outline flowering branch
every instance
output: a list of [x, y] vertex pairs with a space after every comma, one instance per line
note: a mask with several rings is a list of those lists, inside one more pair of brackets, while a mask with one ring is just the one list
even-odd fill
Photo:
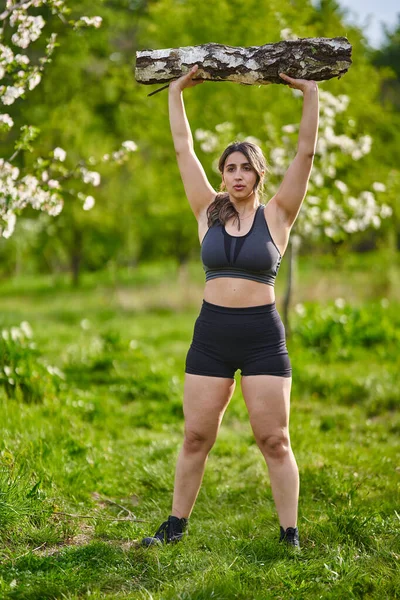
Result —
[[[376, 194], [386, 191], [386, 186], [380, 182], [373, 182], [370, 189], [356, 193], [351, 191], [346, 183], [337, 178], [338, 170], [347, 166], [350, 161], [357, 161], [371, 151], [372, 139], [371, 135], [363, 135], [356, 139], [345, 134], [337, 135], [334, 130], [336, 122], [336, 115], [346, 110], [350, 100], [346, 95], [335, 96], [327, 91], [320, 90], [320, 129], [313, 169], [308, 188], [309, 192], [297, 219], [295, 228], [296, 234], [301, 239], [319, 239], [328, 238], [334, 241], [345, 239], [350, 234], [372, 227], [376, 229], [380, 227], [382, 220], [392, 215], [392, 209], [388, 204], [376, 202]], [[235, 136], [233, 123], [227, 122], [218, 124], [214, 131], [197, 129], [194, 136], [200, 143], [201, 149], [207, 153], [219, 152], [235, 138], [255, 143], [264, 149], [273, 147], [269, 157], [272, 165], [266, 185], [268, 196], [272, 197], [277, 190], [282, 178], [295, 155], [298, 125], [294, 124], [285, 125], [279, 133], [272, 123], [268, 118], [267, 135], [265, 142], [254, 137], [241, 134]], [[216, 158], [213, 163], [214, 170], [219, 173]], [[349, 120], [350, 127], [355, 129], [355, 121]], [[299, 95], [297, 91], [293, 89], [293, 95]]]
[[[14, 147], [14, 152], [8, 160], [0, 158], [0, 235], [8, 239], [14, 231], [16, 220], [16, 215], [29, 205], [52, 216], [58, 215], [63, 209], [63, 195], [68, 194], [74, 195], [83, 202], [83, 210], [89, 210], [96, 204], [93, 196], [67, 188], [66, 182], [73, 179], [78, 179], [84, 184], [96, 187], [100, 185], [101, 179], [99, 172], [88, 169], [86, 161], [82, 160], [74, 167], [69, 169], [64, 164], [67, 153], [61, 148], [55, 148], [46, 158], [40, 157], [36, 158], [32, 172], [23, 173], [11, 163], [21, 151], [33, 152], [33, 143], [41, 131], [37, 128], [29, 125], [24, 125]], [[48, 7], [50, 11], [76, 30], [85, 27], [99, 28], [103, 22], [100, 16], [90, 17], [82, 16], [78, 19], [66, 19], [70, 12], [63, 0], [25, 0], [18, 2], [7, 0], [5, 9], [0, 15], [0, 51], [0, 80], [5, 80], [5, 84], [0, 86], [0, 133], [8, 133], [15, 124], [9, 114], [1, 112], [1, 104], [6, 106], [11, 105], [19, 98], [25, 98], [26, 93], [33, 90], [40, 83], [43, 72], [57, 46], [55, 33], [51, 33], [46, 45], [45, 55], [39, 58], [37, 65], [31, 65], [29, 56], [23, 52], [16, 52], [15, 47], [25, 50], [42, 35], [46, 22], [41, 15], [32, 15], [28, 13], [30, 8]], [[101, 161], [92, 157], [87, 161], [92, 165], [108, 162], [121, 164], [127, 160], [130, 153], [138, 149], [133, 141], [128, 140], [123, 142], [121, 148], [111, 154], [104, 155]], [[4, 35], [6, 23], [13, 31], [10, 45], [5, 44]]]

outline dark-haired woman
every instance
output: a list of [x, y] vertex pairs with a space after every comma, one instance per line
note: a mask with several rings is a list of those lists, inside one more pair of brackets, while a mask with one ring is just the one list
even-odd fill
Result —
[[198, 68], [196, 64], [187, 74], [172, 82], [169, 87], [169, 110], [171, 130], [179, 168], [188, 200], [197, 220], [202, 259], [206, 276], [203, 305], [195, 324], [193, 338], [186, 360], [183, 408], [185, 424], [184, 442], [177, 461], [171, 514], [154, 535], [143, 539], [143, 545], [177, 541], [182, 538], [199, 491], [208, 455], [216, 439], [222, 418], [235, 388], [234, 372], [241, 369], [241, 387], [256, 441], [267, 463], [273, 496], [280, 524], [280, 540], [299, 547], [297, 516], [299, 488], [298, 468], [290, 445], [289, 428], [289, 414], [291, 383], [291, 366], [286, 346], [284, 327], [275, 305], [274, 284], [281, 260], [288, 243], [289, 234], [304, 199], [313, 162], [318, 130], [318, 89], [315, 82], [279, 75], [290, 87], [301, 90], [304, 98], [297, 153], [286, 173], [278, 190], [265, 206], [260, 203], [260, 192], [266, 170], [266, 162], [260, 148], [249, 142], [235, 142], [224, 151], [218, 163], [222, 178], [220, 194], [213, 189], [194, 151], [193, 141], [183, 102], [182, 90], [204, 82], [193, 78]]

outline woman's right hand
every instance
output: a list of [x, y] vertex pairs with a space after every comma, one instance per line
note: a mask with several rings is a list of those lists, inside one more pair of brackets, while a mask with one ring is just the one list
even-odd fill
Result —
[[189, 72], [177, 79], [170, 82], [169, 86], [170, 90], [184, 91], [182, 90], [189, 87], [193, 87], [204, 82], [203, 79], [194, 80], [192, 79], [196, 73], [198, 69], [198, 65], [196, 64], [191, 68]]

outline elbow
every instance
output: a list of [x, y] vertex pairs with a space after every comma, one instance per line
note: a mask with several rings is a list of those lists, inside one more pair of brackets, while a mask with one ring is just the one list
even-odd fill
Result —
[[176, 155], [181, 155], [193, 151], [193, 144], [191, 144], [189, 140], [183, 140], [178, 142], [178, 141], [174, 143], [174, 147]]
[[315, 156], [315, 150], [308, 148], [299, 148], [298, 150], [298, 154], [302, 157], [311, 161], [313, 161], [313, 160]]
[[188, 151], [193, 150], [193, 143], [191, 139], [186, 136], [182, 136], [182, 137], [175, 136], [173, 139], [174, 143], [175, 153], [177, 154], [181, 154]]

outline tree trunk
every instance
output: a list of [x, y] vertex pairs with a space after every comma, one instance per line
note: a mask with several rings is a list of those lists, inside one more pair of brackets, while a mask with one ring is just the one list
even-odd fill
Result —
[[74, 246], [71, 250], [70, 262], [72, 279], [71, 278], [71, 283], [73, 287], [78, 287], [80, 282], [80, 270], [82, 258], [82, 243], [83, 237], [81, 231], [77, 230], [74, 234]]
[[290, 329], [289, 314], [289, 309], [292, 292], [293, 279], [295, 252], [294, 246], [292, 240], [289, 240], [288, 255], [289, 263], [288, 274], [286, 282], [286, 288], [285, 295], [283, 299], [283, 323], [285, 327], [286, 338], [289, 338], [291, 333]]
[[244, 48], [211, 43], [174, 49], [146, 50], [136, 52], [136, 65], [135, 76], [138, 83], [153, 84], [168, 82], [188, 72], [196, 63], [199, 67], [195, 78], [213, 81], [229, 81], [250, 85], [264, 85], [272, 83], [285, 83], [279, 76], [279, 72], [283, 72], [292, 77], [320, 81], [342, 76], [350, 68], [352, 46], [344, 36], [335, 38], [304, 38]]

